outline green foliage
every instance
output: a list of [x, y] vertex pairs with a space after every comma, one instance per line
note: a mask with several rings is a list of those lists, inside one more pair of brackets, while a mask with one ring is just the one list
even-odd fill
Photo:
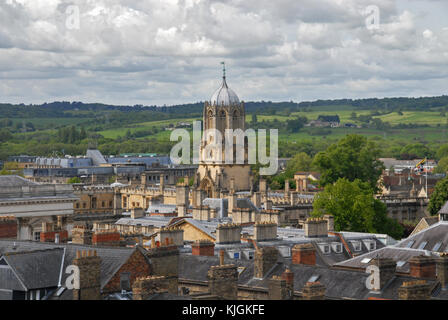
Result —
[[312, 216], [321, 216], [325, 214], [330, 214], [334, 216], [335, 226], [335, 231], [347, 231], [377, 233], [383, 233], [388, 234], [392, 237], [397, 239], [401, 238], [403, 231], [402, 227], [394, 220], [387, 217], [386, 205], [379, 200], [374, 198], [373, 191], [368, 184], [357, 179], [352, 182], [346, 179], [342, 178], [337, 180], [334, 184], [327, 184], [324, 191], [316, 195], [313, 205]]
[[448, 156], [446, 156], [439, 160], [437, 167], [434, 169], [434, 173], [444, 173], [448, 172]]
[[424, 158], [426, 157], [431, 158], [433, 154], [432, 153], [427, 146], [422, 144], [423, 143], [415, 143], [413, 144], [409, 144], [403, 147], [400, 152], [400, 158], [404, 160], [419, 158]]
[[351, 181], [358, 179], [369, 184], [372, 189], [376, 190], [379, 177], [384, 169], [384, 165], [378, 159], [380, 151], [377, 145], [373, 142], [368, 140], [362, 136], [352, 134], [345, 137], [329, 147], [326, 151], [318, 153], [315, 157], [313, 164], [321, 174], [320, 184], [323, 186], [334, 183], [340, 178], [345, 178]]
[[71, 184], [81, 183], [81, 179], [78, 177], [73, 177], [69, 179], [68, 178], [68, 183]]
[[428, 209], [431, 215], [435, 215], [439, 213], [438, 212], [448, 199], [448, 177], [445, 178], [437, 182], [435, 189], [430, 198]]
[[448, 157], [448, 144], [443, 144], [445, 145], [440, 146], [437, 151], [436, 154], [436, 158], [439, 160], [445, 157]]
[[314, 168], [312, 164], [313, 160], [308, 154], [304, 152], [299, 152], [301, 153], [296, 154], [292, 159], [288, 161], [285, 171], [285, 175], [289, 178], [293, 178], [295, 173], [301, 171], [310, 171]]
[[299, 132], [299, 131], [307, 122], [308, 121], [306, 117], [298, 117], [295, 119], [286, 121], [286, 130], [293, 133]]

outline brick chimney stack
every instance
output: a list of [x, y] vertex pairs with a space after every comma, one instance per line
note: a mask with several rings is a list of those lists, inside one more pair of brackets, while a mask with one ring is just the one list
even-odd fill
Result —
[[238, 280], [238, 275], [237, 266], [233, 264], [229, 265], [211, 266], [209, 270], [207, 275], [208, 279], [208, 287], [211, 295], [221, 298], [229, 300], [237, 300], [238, 290], [237, 286]]
[[224, 265], [224, 261], [225, 253], [223, 249], [222, 248], [219, 252], [219, 265], [222, 265], [220, 266]]
[[134, 283], [132, 287], [133, 296], [133, 300], [146, 300], [152, 295], [158, 293], [163, 293], [169, 291], [169, 282], [166, 277], [162, 276], [151, 276], [147, 277], [137, 278]]
[[201, 256], [214, 256], [214, 247], [215, 247], [214, 243], [208, 240], [199, 240], [192, 244], [192, 255]]
[[304, 226], [305, 232], [305, 236], [311, 238], [323, 237], [327, 237], [328, 235], [328, 221], [322, 218], [308, 218], [305, 222]]
[[315, 265], [316, 263], [316, 250], [312, 244], [311, 243], [307, 243], [305, 244], [299, 244], [295, 245], [292, 249], [292, 263], [294, 264]]
[[379, 286], [378, 291], [381, 291], [388, 282], [395, 276], [396, 268], [396, 263], [393, 259], [387, 258], [375, 258], [370, 261], [369, 265], [373, 265], [379, 268]]
[[281, 277], [286, 281], [286, 285], [288, 293], [289, 293], [290, 299], [293, 299], [294, 291], [294, 274], [290, 269], [286, 269], [282, 274]]
[[147, 251], [146, 255], [150, 262], [153, 275], [158, 276], [165, 276], [168, 283], [168, 290], [170, 293], [177, 294], [178, 292], [179, 259], [179, 250], [177, 246], [173, 243], [172, 239], [167, 238], [168, 242], [167, 244], [162, 243], [162, 245], [152, 248]]
[[254, 276], [261, 279], [264, 278], [268, 271], [276, 264], [278, 257], [278, 250], [274, 247], [262, 247], [255, 250], [254, 269]]
[[319, 282], [307, 282], [303, 288], [302, 291], [302, 299], [305, 300], [324, 300], [325, 298], [325, 291], [326, 289], [324, 285], [323, 285]]
[[420, 278], [436, 278], [436, 262], [434, 258], [422, 255], [420, 256], [416, 256], [412, 257], [409, 261], [410, 265], [410, 275], [411, 277]]
[[416, 281], [403, 282], [402, 286], [398, 290], [398, 300], [429, 300], [431, 295], [430, 288], [430, 284], [428, 284], [426, 280], [420, 280]]
[[73, 300], [101, 300], [101, 295], [100, 291], [101, 289], [100, 281], [101, 267], [101, 258], [97, 256], [97, 252], [92, 250], [87, 251], [83, 250], [84, 251], [77, 251], [76, 256], [72, 263], [79, 268], [79, 289], [73, 289]]
[[269, 278], [268, 287], [268, 294], [269, 300], [287, 300], [288, 298], [288, 293], [287, 289], [286, 280], [285, 280], [278, 276], [273, 276], [270, 280]]
[[442, 289], [442, 290], [446, 290], [447, 289], [448, 279], [448, 253], [442, 253], [441, 252], [440, 257], [437, 258], [436, 262], [436, 266], [437, 280], [441, 283]]

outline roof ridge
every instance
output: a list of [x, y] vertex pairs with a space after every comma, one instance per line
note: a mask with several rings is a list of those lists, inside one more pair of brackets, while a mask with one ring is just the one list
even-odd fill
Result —
[[41, 252], [58, 250], [62, 250], [65, 248], [61, 247], [56, 247], [54, 248], [49, 248], [32, 250], [24, 251], [9, 251], [2, 254], [4, 256], [12, 256], [22, 254], [36, 253]]

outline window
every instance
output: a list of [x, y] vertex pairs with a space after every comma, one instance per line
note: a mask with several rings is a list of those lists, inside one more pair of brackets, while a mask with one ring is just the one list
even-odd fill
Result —
[[412, 246], [415, 242], [416, 241], [412, 240], [410, 241], [406, 244], [406, 248], [411, 248]]
[[369, 239], [365, 240], [363, 240], [364, 243], [369, 251], [375, 250], [376, 248], [376, 244], [375, 240]]
[[397, 267], [401, 267], [407, 262], [405, 261], [398, 261], [397, 263]]
[[240, 253], [238, 252], [234, 252], [234, 259], [240, 259]]
[[102, 206], [104, 209], [105, 205], [105, 201], [102, 201]]
[[34, 235], [34, 240], [36, 241], [40, 241], [40, 232], [35, 232]]
[[83, 206], [84, 210], [86, 207], [86, 203], [84, 201]]
[[131, 290], [130, 281], [130, 273], [128, 272], [124, 272], [120, 274], [120, 286], [122, 291], [129, 291]]
[[434, 246], [432, 250], [433, 251], [438, 251], [440, 248], [442, 243], [441, 242], [437, 242]]
[[360, 251], [362, 250], [362, 246], [360, 241], [351, 241], [351, 243], [354, 249], [354, 251]]
[[343, 250], [342, 245], [341, 243], [332, 243], [331, 246], [334, 252], [337, 253], [342, 253]]
[[319, 279], [320, 275], [314, 275], [310, 277], [307, 282], [315, 282]]
[[361, 263], [365, 264], [369, 263], [372, 259], [373, 258], [365, 258], [361, 260]]
[[80, 206], [79, 203], [76, 203], [76, 207], [78, 210]]
[[321, 251], [325, 254], [329, 254], [330, 252], [330, 245], [328, 244], [322, 243], [324, 244], [319, 244], [319, 247]]
[[113, 207], [113, 201], [109, 201], [109, 207]]
[[418, 247], [418, 249], [422, 249], [420, 250], [424, 249], [427, 243], [427, 241], [423, 241]]

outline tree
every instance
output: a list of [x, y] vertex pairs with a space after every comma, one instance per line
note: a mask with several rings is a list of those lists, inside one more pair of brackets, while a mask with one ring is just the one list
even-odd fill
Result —
[[292, 158], [292, 159], [288, 161], [285, 172], [286, 177], [289, 178], [293, 178], [294, 174], [299, 171], [308, 171], [312, 170], [312, 163], [313, 159], [307, 154], [305, 152], [301, 152], [297, 154]]
[[411, 159], [428, 157], [428, 158], [432, 157], [432, 153], [427, 146], [420, 143], [415, 143], [413, 144], [408, 144], [404, 146], [401, 150], [401, 158], [404, 160]]
[[256, 124], [257, 122], [257, 117], [256, 113], [253, 113], [252, 116], [252, 121], [251, 119], [252, 124]]
[[443, 158], [448, 156], [448, 144], [443, 144], [445, 145], [440, 146], [437, 151], [436, 154], [436, 158], [439, 160]]
[[448, 177], [445, 178], [437, 182], [435, 189], [430, 198], [428, 209], [431, 215], [435, 215], [439, 213], [438, 212], [448, 199]]
[[317, 194], [314, 201], [312, 216], [321, 216], [325, 214], [329, 214], [333, 215], [335, 224], [335, 231], [342, 231], [365, 232], [374, 233], [385, 233], [396, 239], [401, 238], [403, 230], [397, 221], [387, 217], [386, 205], [379, 200], [374, 198], [374, 193], [369, 184], [358, 179], [352, 182], [344, 178], [340, 178], [333, 184], [328, 184], [321, 193]]
[[323, 186], [334, 183], [340, 178], [345, 178], [350, 181], [354, 181], [355, 179], [359, 179], [364, 182], [368, 182], [372, 189], [377, 190], [377, 182], [384, 168], [383, 163], [378, 159], [380, 151], [377, 145], [373, 142], [362, 136], [354, 134], [350, 134], [336, 143], [328, 147], [326, 151], [320, 152], [316, 155], [313, 163], [321, 174], [320, 184]]
[[308, 121], [306, 117], [298, 117], [295, 119], [291, 120], [287, 120], [287, 124], [286, 127], [287, 131], [294, 133], [299, 132], [299, 131], [307, 122]]
[[446, 156], [439, 160], [437, 167], [434, 169], [434, 173], [444, 173], [448, 172], [448, 156]]
[[68, 182], [70, 184], [72, 184], [81, 183], [81, 179], [78, 177], [73, 177], [69, 179]]

